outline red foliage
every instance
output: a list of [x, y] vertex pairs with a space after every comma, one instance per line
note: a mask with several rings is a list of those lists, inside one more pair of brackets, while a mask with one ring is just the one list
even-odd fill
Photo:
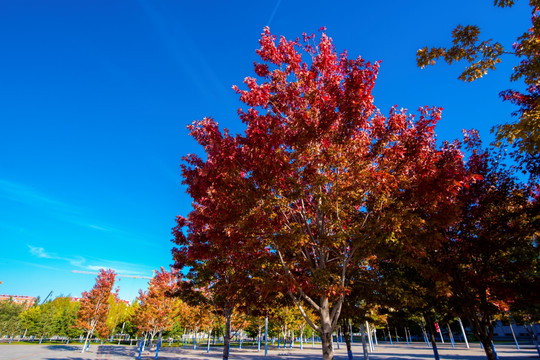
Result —
[[90, 292], [83, 292], [81, 302], [80, 309], [77, 316], [77, 325], [87, 330], [90, 335], [95, 331], [101, 336], [105, 337], [108, 336], [109, 330], [105, 323], [106, 321], [109, 309], [109, 298], [112, 293], [116, 274], [113, 270], [109, 269], [107, 270], [101, 269], [97, 278], [96, 279], [96, 283]]
[[204, 276], [220, 279], [213, 284], [229, 281], [228, 296], [235, 297], [240, 289], [251, 286], [256, 278], [262, 282], [277, 280], [297, 302], [301, 298], [320, 314], [321, 325], [310, 324], [323, 334], [329, 335], [337, 322], [350, 277], [362, 260], [373, 255], [375, 247], [387, 241], [396, 241], [412, 252], [423, 247], [437, 246], [438, 240], [430, 229], [447, 224], [455, 218], [454, 197], [469, 180], [463, 166], [462, 154], [457, 143], [437, 148], [434, 127], [440, 116], [440, 108], [422, 107], [419, 116], [412, 116], [394, 106], [385, 117], [374, 106], [372, 93], [379, 66], [359, 58], [349, 59], [346, 53], [337, 54], [331, 39], [323, 33], [316, 45], [314, 36], [305, 36], [303, 42], [278, 39], [265, 27], [257, 52], [264, 64], [254, 64], [259, 79], [248, 77], [244, 80], [247, 91], [233, 86], [248, 109], [239, 111], [239, 116], [247, 127], [243, 135], [232, 136], [219, 130], [216, 121], [206, 118], [189, 126], [191, 134], [206, 152], [206, 161], [195, 155], [186, 156], [182, 168], [184, 183], [194, 200], [194, 210], [187, 218], [179, 217], [174, 233], [178, 248], [174, 250], [176, 266], [193, 266], [192, 278]]

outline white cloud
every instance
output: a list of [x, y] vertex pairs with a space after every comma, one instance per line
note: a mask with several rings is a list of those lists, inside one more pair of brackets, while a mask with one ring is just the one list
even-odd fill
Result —
[[49, 259], [53, 258], [50, 254], [46, 253], [44, 249], [41, 247], [34, 247], [30, 245], [28, 245], [31, 254], [39, 258], [49, 258]]
[[79, 256], [71, 258], [65, 257], [60, 256], [55, 253], [47, 253], [43, 247], [35, 247], [31, 245], [27, 245], [31, 254], [36, 257], [41, 258], [56, 260], [64, 261], [69, 263], [74, 266], [83, 267], [86, 260], [85, 258]]
[[[92, 271], [98, 271], [102, 269], [113, 269], [117, 274], [126, 275], [142, 275], [149, 276], [150, 270], [141, 268], [142, 265], [112, 260], [98, 259], [89, 259], [79, 256], [71, 257], [61, 256], [55, 253], [48, 252], [42, 247], [38, 247], [30, 245], [27, 245], [29, 249], [30, 254], [38, 258], [54, 260], [66, 262], [77, 268]], [[86, 264], [91, 261], [95, 264]], [[94, 265], [97, 263], [103, 265]]]

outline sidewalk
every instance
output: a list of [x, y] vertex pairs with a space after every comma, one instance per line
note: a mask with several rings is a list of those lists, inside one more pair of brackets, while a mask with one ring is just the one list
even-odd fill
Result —
[[[134, 360], [137, 354], [135, 346], [113, 345], [94, 345], [86, 352], [81, 355], [81, 345], [14, 345], [0, 345], [0, 360], [88, 360]], [[268, 356], [264, 358], [264, 349], [259, 352], [255, 349], [232, 349], [229, 358], [231, 360], [276, 360], [280, 359], [297, 360], [318, 360], [322, 358], [321, 350], [307, 345], [302, 351], [298, 347], [291, 349], [273, 349], [268, 351]], [[384, 345], [378, 345], [370, 356], [370, 360], [433, 360], [433, 351], [424, 344], [417, 343], [408, 347], [404, 344]], [[188, 360], [221, 359], [221, 348], [213, 348], [208, 354], [205, 349], [197, 350], [163, 347], [160, 352], [158, 360]], [[444, 344], [439, 347], [439, 353], [442, 360], [485, 360], [485, 354], [478, 344], [473, 344], [470, 349], [466, 349], [464, 345], [460, 344], [453, 350], [448, 344]], [[532, 346], [527, 346], [516, 351], [515, 346], [506, 345], [498, 345], [497, 350], [500, 360], [513, 360], [538, 359], [538, 354]], [[335, 360], [347, 360], [346, 347], [342, 345], [340, 349], [335, 348]], [[354, 359], [362, 360], [362, 348], [360, 344], [353, 344]], [[155, 352], [144, 351], [141, 359], [147, 360], [154, 359]]]

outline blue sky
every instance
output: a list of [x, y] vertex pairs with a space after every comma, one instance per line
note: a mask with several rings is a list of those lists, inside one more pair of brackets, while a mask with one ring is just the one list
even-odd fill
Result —
[[[478, 24], [486, 34], [509, 46], [530, 24], [527, 4], [523, 0], [513, 9], [494, 8], [491, 1], [333, 1], [246, 1], [116, 0], [1, 0], [0, 5], [0, 239], [0, 294], [44, 296], [48, 294], [77, 296], [94, 285], [94, 276], [70, 272], [112, 268], [121, 274], [151, 276], [154, 269], [171, 265], [171, 229], [176, 215], [187, 215], [192, 203], [182, 186], [179, 167], [182, 155], [201, 151], [189, 137], [185, 126], [208, 115], [236, 133], [243, 128], [235, 113], [240, 105], [231, 85], [241, 83], [245, 76], [253, 76], [252, 64], [262, 28], [268, 24], [274, 34], [295, 38], [324, 26], [340, 52], [346, 48], [352, 58], [358, 55], [371, 61], [383, 60], [374, 92], [376, 105], [386, 114], [393, 104], [414, 111], [421, 105], [443, 106], [443, 117], [437, 128], [440, 141], [460, 138], [462, 129], [477, 128], [487, 143], [491, 140], [490, 127], [509, 120], [513, 105], [502, 103], [497, 93], [512, 86], [508, 80], [514, 59], [508, 58], [498, 71], [475, 83], [463, 83], [457, 80], [461, 67], [442, 64], [421, 70], [415, 64], [415, 51], [423, 46], [448, 45], [451, 31], [457, 24]], [[147, 279], [122, 278], [118, 283], [122, 299], [133, 300], [139, 289], [147, 289]]]

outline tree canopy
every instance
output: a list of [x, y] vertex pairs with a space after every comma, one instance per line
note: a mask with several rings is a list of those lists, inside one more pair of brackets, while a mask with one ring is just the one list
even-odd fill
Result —
[[[540, 176], [540, 43], [538, 39], [540, 35], [540, 0], [530, 0], [531, 14], [531, 24], [519, 38], [512, 44], [511, 48], [493, 40], [480, 41], [480, 28], [475, 25], [458, 25], [452, 32], [452, 46], [446, 47], [423, 48], [417, 51], [417, 62], [420, 67], [434, 64], [440, 57], [449, 64], [456, 62], [463, 61], [470, 64], [458, 78], [465, 81], [471, 81], [481, 78], [491, 70], [495, 70], [497, 64], [501, 62], [504, 55], [512, 55], [519, 61], [510, 77], [510, 81], [522, 80], [525, 86], [525, 91], [509, 90], [501, 91], [500, 96], [505, 100], [513, 103], [519, 107], [513, 114], [518, 117], [518, 121], [499, 125], [494, 128], [497, 134], [498, 145], [504, 139], [518, 150], [514, 154], [517, 161], [534, 177]], [[513, 0], [494, 0], [494, 6], [509, 7], [515, 4]]]
[[[196, 155], [187, 155], [183, 167], [184, 182], [194, 200], [194, 211], [186, 218], [179, 217], [175, 235], [177, 244], [182, 246], [174, 252], [177, 259], [191, 258], [195, 270], [212, 269], [202, 264], [212, 262], [238, 274], [247, 269], [266, 269], [265, 277], [277, 277], [284, 290], [296, 303], [310, 325], [322, 335], [324, 360], [333, 358], [330, 336], [337, 324], [355, 267], [372, 255], [375, 247], [386, 242], [398, 242], [408, 249], [436, 246], [439, 239], [432, 237], [428, 228], [442, 226], [454, 219], [452, 200], [469, 179], [464, 171], [461, 151], [457, 144], [447, 143], [437, 148], [434, 128], [441, 115], [438, 108], [420, 108], [418, 117], [393, 107], [387, 117], [374, 107], [372, 92], [379, 66], [361, 58], [349, 59], [347, 53], [338, 54], [330, 38], [323, 32], [319, 39], [313, 35], [290, 41], [281, 36], [280, 41], [265, 27], [257, 53], [263, 62], [253, 65], [257, 78], [247, 77], [244, 81], [247, 90], [234, 87], [248, 108], [239, 110], [239, 117], [247, 127], [244, 133], [232, 137], [227, 130], [222, 132], [214, 120], [207, 118], [190, 125], [191, 134], [206, 151], [206, 160]], [[319, 320], [316, 324], [306, 315], [305, 304], [317, 313]], [[184, 226], [188, 227], [187, 238], [182, 231]]]

